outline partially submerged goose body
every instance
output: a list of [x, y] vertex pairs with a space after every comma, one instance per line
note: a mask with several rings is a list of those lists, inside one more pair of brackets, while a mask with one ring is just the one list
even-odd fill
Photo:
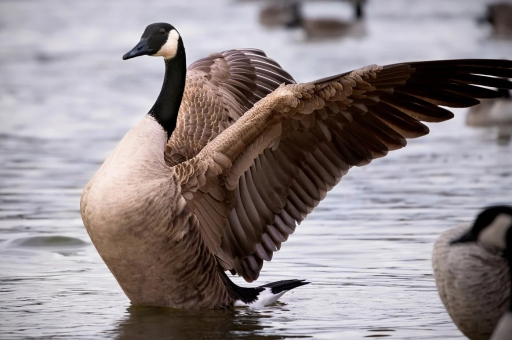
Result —
[[[473, 259], [466, 262], [466, 271], [477, 270], [481, 275], [471, 277], [475, 281], [457, 286], [452, 283], [452, 287], [443, 293], [450, 295], [455, 294], [462, 295], [455, 290], [468, 289], [464, 294], [466, 299], [474, 300], [473, 304], [481, 304], [482, 309], [474, 308], [465, 312], [461, 310], [456, 319], [450, 312], [454, 321], [464, 334], [472, 340], [477, 339], [506, 340], [512, 339], [512, 294], [511, 290], [512, 270], [512, 206], [494, 206], [486, 209], [478, 216], [473, 226], [463, 234], [451, 241], [452, 247], [457, 248], [467, 247], [467, 243], [478, 243], [481, 250], [475, 251], [472, 255]], [[479, 318], [492, 321], [494, 330], [488, 330], [489, 323], [482, 329], [474, 329], [474, 333], [466, 333], [459, 325], [462, 321], [469, 327], [469, 322], [473, 321], [477, 324], [482, 324]], [[443, 279], [455, 282], [462, 278], [456, 276], [461, 275], [470, 277], [458, 270], [455, 273], [451, 272], [452, 278], [444, 277]], [[494, 254], [501, 252], [503, 258], [486, 255], [481, 259], [482, 250]], [[472, 302], [468, 302], [458, 306], [463, 308]], [[503, 270], [504, 261], [508, 266], [507, 270]], [[463, 321], [460, 316], [469, 317]], [[472, 251], [478, 248], [469, 246]], [[462, 265], [456, 265], [460, 270]], [[436, 274], [436, 283], [439, 278]]]
[[[506, 311], [509, 305], [511, 284], [508, 264], [497, 249], [487, 249], [474, 243], [456, 246], [452, 246], [451, 242], [469, 231], [472, 227], [464, 226], [457, 226], [442, 233], [436, 241], [433, 248], [432, 261], [436, 285], [441, 299], [449, 315], [462, 333], [472, 340], [485, 340], [489, 339], [499, 320]], [[482, 218], [477, 222], [482, 223]]]
[[452, 112], [437, 106], [465, 107], [477, 104], [477, 98], [493, 98], [499, 96], [498, 92], [468, 84], [512, 88], [512, 82], [488, 76], [511, 76], [512, 60], [460, 60], [404, 63], [384, 66], [370, 65], [357, 70], [299, 85], [274, 61], [258, 50], [233, 50], [213, 54], [186, 67], [183, 39], [172, 25], [158, 22], [147, 27], [136, 47], [122, 58], [127, 59], [143, 55], [163, 56], [166, 68], [164, 82], [158, 99], [143, 120], [129, 131], [84, 189], [81, 201], [81, 211], [84, 224], [96, 248], [132, 303], [142, 305], [200, 309], [225, 308], [242, 304], [268, 305], [288, 290], [307, 283], [299, 280], [282, 281], [254, 288], [237, 287], [225, 274], [225, 270], [240, 275], [249, 283], [257, 279], [263, 266], [295, 230], [297, 224], [306, 217], [353, 166], [361, 166], [406, 145], [406, 139], [426, 135], [429, 129], [419, 121], [438, 122], [453, 118]]

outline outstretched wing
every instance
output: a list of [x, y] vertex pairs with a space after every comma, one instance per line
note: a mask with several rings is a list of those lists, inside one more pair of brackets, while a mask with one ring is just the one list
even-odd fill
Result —
[[176, 127], [167, 145], [165, 153], [166, 162], [171, 166], [193, 157], [206, 145], [221, 132], [233, 123], [254, 105], [258, 101], [273, 91], [282, 83], [290, 84], [296, 81], [273, 60], [267, 57], [264, 52], [254, 49], [241, 49], [239, 50], [230, 50], [219, 53], [212, 54], [191, 64], [188, 68], [185, 88]]
[[468, 107], [480, 103], [476, 98], [493, 98], [501, 96], [498, 92], [481, 86], [512, 89], [512, 82], [495, 77], [512, 77], [512, 61], [486, 60], [452, 60], [448, 61], [416, 62], [381, 66], [372, 65], [348, 73], [303, 84], [283, 85], [262, 100], [208, 144], [193, 158], [173, 168], [181, 180], [183, 195], [200, 221], [203, 239], [225, 268], [236, 272], [248, 281], [256, 280], [265, 260], [269, 261], [273, 254], [294, 230], [297, 222], [301, 222], [352, 167], [365, 165], [375, 158], [385, 156], [388, 151], [405, 147], [407, 139], [428, 135], [429, 129], [420, 122], [440, 122], [452, 118], [454, 114], [438, 105], [453, 107]]

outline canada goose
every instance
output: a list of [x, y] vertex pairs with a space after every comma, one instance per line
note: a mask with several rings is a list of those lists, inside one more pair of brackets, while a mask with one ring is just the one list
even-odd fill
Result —
[[466, 125], [479, 128], [489, 128], [491, 127], [498, 128], [498, 140], [500, 144], [508, 144], [510, 141], [512, 133], [512, 100], [509, 89], [498, 89], [504, 96], [500, 98], [484, 100], [480, 104], [469, 109], [466, 116]]
[[[450, 246], [451, 241], [460, 237], [470, 229], [466, 226], [457, 226], [442, 233], [436, 241], [433, 248], [432, 261], [436, 285], [441, 299], [448, 313], [460, 331], [470, 339], [475, 340], [489, 339], [500, 318], [508, 308], [510, 297], [510, 281], [509, 268], [506, 260], [494, 249], [486, 249], [476, 244], [466, 244], [462, 246]], [[489, 224], [501, 210], [485, 210], [479, 215], [474, 224], [474, 228]]]
[[491, 98], [499, 96], [498, 92], [468, 84], [512, 88], [512, 82], [485, 75], [508, 76], [512, 71], [512, 60], [460, 60], [405, 63], [383, 66], [372, 65], [300, 85], [274, 61], [257, 49], [232, 50], [213, 54], [186, 67], [184, 43], [178, 31], [168, 23], [155, 23], [146, 28], [139, 42], [123, 59], [145, 55], [162, 56], [165, 62], [165, 75], [161, 91], [155, 103], [141, 122], [129, 131], [86, 186], [81, 197], [81, 212], [84, 224], [97, 250], [133, 304], [140, 305], [201, 309], [223, 308], [243, 304], [269, 305], [287, 290], [307, 283], [299, 280], [288, 280], [254, 288], [241, 288], [230, 281], [224, 270], [238, 274], [249, 282], [257, 279], [264, 261], [269, 261], [295, 228], [355, 164], [359, 167], [406, 145], [406, 139], [426, 135], [429, 129], [419, 121], [440, 122], [454, 117], [451, 112], [438, 106], [464, 107], [478, 104], [476, 97]]
[[[306, 0], [302, 1], [298, 0], [281, 0], [279, 1], [266, 1], [265, 5], [262, 7], [259, 13], [259, 22], [264, 26], [271, 28], [294, 25], [293, 24], [299, 24], [297, 19], [302, 18], [303, 23], [306, 21], [302, 16], [302, 12], [300, 11], [302, 2], [311, 2]], [[358, 20], [363, 18], [364, 13], [363, 8], [366, 0], [336, 0], [339, 1], [343, 1], [350, 2], [354, 8], [354, 17]], [[328, 19], [319, 19], [315, 20], [307, 20], [307, 24], [316, 22], [321, 26], [323, 22], [325, 27], [328, 22], [334, 23], [330, 27], [335, 29], [341, 26], [347, 28], [349, 23], [338, 21], [340, 20]], [[329, 27], [324, 28], [328, 29]]]
[[[495, 294], [498, 292], [490, 292], [485, 286], [492, 283], [496, 288], [501, 283], [501, 290], [508, 289], [508, 309], [499, 320], [495, 320], [496, 327], [492, 333], [491, 340], [510, 340], [512, 337], [512, 302], [511, 298], [512, 262], [512, 207], [508, 206], [494, 206], [486, 209], [479, 215], [472, 228], [458, 238], [452, 241], [452, 244], [456, 244], [472, 242], [477, 242], [484, 248], [493, 251], [497, 250], [502, 252], [509, 266], [507, 275], [500, 275], [494, 278], [495, 282], [492, 282], [492, 277], [486, 278], [479, 290], [473, 291], [474, 297], [489, 304], [496, 302], [502, 302], [503, 293], [501, 291], [497, 297], [485, 293]], [[487, 317], [483, 310], [478, 312], [481, 318]], [[504, 307], [500, 304], [495, 306], [500, 312]], [[492, 262], [486, 264], [486, 268], [492, 268]], [[495, 258], [493, 259], [503, 262], [501, 259]], [[496, 273], [491, 269], [491, 275]], [[474, 268], [466, 268], [470, 270], [474, 270]]]
[[330, 18], [321, 18], [315, 19], [307, 18], [303, 15], [302, 4], [301, 2], [294, 2], [291, 6], [291, 13], [292, 17], [291, 21], [287, 22], [285, 26], [289, 29], [300, 29], [304, 31], [306, 39], [311, 40], [328, 39], [344, 37], [363, 37], [366, 33], [364, 23], [362, 20], [362, 5], [360, 2], [356, 2], [356, 8], [360, 8], [356, 12], [356, 18], [352, 21], [347, 21]]
[[495, 3], [487, 5], [487, 10], [485, 16], [477, 20], [481, 23], [489, 23], [492, 27], [492, 37], [503, 39], [512, 39], [512, 3]]

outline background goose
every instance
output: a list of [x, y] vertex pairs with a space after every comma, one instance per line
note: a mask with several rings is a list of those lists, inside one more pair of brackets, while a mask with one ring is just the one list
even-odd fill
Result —
[[[463, 235], [451, 242], [452, 244], [472, 242], [477, 242], [484, 248], [493, 251], [497, 250], [503, 252], [503, 256], [508, 264], [507, 280], [501, 275], [493, 278], [502, 284], [501, 289], [509, 288], [508, 301], [508, 309], [499, 320], [496, 320], [497, 325], [492, 334], [491, 340], [509, 340], [512, 336], [512, 300], [510, 300], [512, 293], [510, 293], [512, 272], [512, 207], [506, 206], [497, 206], [488, 208], [479, 215], [472, 228]], [[478, 290], [473, 292], [476, 299], [489, 300], [502, 303], [502, 292], [497, 298], [494, 292]], [[479, 316], [483, 318], [488, 318], [484, 310], [480, 310]], [[503, 305], [495, 305], [495, 309], [503, 310]], [[490, 269], [492, 266], [492, 262], [485, 266]], [[480, 338], [489, 338], [487, 333], [486, 337], [482, 334]], [[491, 270], [490, 275], [498, 274]], [[485, 279], [491, 284], [497, 284]], [[467, 268], [468, 271], [474, 268]], [[485, 294], [489, 292], [490, 296]], [[495, 260], [502, 261], [495, 258]]]
[[361, 3], [356, 3], [355, 7], [360, 9], [356, 11], [356, 18], [352, 21], [346, 21], [333, 18], [307, 18], [303, 13], [303, 2], [292, 2], [290, 11], [291, 19], [284, 25], [289, 29], [299, 29], [303, 31], [306, 39], [311, 40], [330, 39], [350, 36], [355, 37], [360, 37], [365, 35], [365, 29], [362, 15]]
[[508, 144], [510, 141], [512, 133], [512, 99], [509, 90], [505, 89], [498, 90], [503, 94], [502, 98], [487, 100], [483, 100], [482, 103], [469, 109], [466, 118], [466, 124], [469, 126], [481, 128], [498, 128], [498, 141], [503, 144]]
[[492, 27], [492, 36], [496, 38], [505, 39], [512, 39], [512, 3], [502, 2], [504, 3], [499, 3], [489, 4], [487, 7], [487, 11], [484, 17], [479, 19], [479, 22], [483, 23], [488, 22]]
[[[296, 27], [315, 29], [314, 24], [319, 27], [316, 29], [322, 31], [317, 33], [329, 34], [328, 29], [330, 28], [336, 32], [331, 32], [331, 35], [335, 34], [341, 27], [345, 33], [350, 26], [350, 22], [342, 21], [334, 19], [305, 19], [303, 15], [302, 8], [304, 2], [312, 2], [310, 1], [288, 0], [282, 0], [280, 1], [267, 1], [261, 9], [259, 13], [259, 21], [262, 25], [270, 28], [296, 25]], [[353, 1], [347, 1], [353, 5], [354, 11], [354, 17], [356, 21], [363, 19], [365, 0], [355, 0]], [[334, 35], [336, 38], [340, 34]], [[345, 0], [337, 0], [340, 2]]]
[[[441, 234], [434, 244], [432, 260], [436, 285], [441, 299], [450, 316], [462, 333], [472, 340], [480, 340], [489, 339], [499, 320], [509, 306], [511, 283], [508, 264], [497, 249], [486, 249], [480, 245], [474, 244], [468, 244], [452, 246], [451, 242], [464, 234], [471, 229], [466, 226], [459, 226], [448, 230]], [[474, 224], [473, 228], [478, 228], [482, 225], [489, 225], [499, 213], [506, 213], [505, 209], [494, 209], [485, 211], [479, 215]]]
[[426, 135], [429, 129], [419, 121], [440, 122], [454, 117], [451, 112], [437, 106], [465, 107], [477, 104], [477, 98], [493, 98], [499, 96], [498, 92], [468, 84], [512, 88], [512, 82], [486, 75], [506, 77], [512, 73], [512, 60], [460, 60], [404, 63], [384, 66], [373, 65], [299, 85], [276, 63], [257, 50], [233, 50], [211, 55], [194, 63], [186, 70], [183, 40], [173, 25], [160, 23], [147, 26], [139, 43], [122, 58], [127, 59], [143, 55], [164, 56], [166, 70], [162, 90], [154, 105], [141, 122], [129, 131], [84, 189], [81, 202], [81, 211], [84, 224], [96, 248], [132, 303], [140, 305], [165, 306], [180, 308], [223, 308], [241, 304], [270, 304], [287, 290], [306, 283], [298, 280], [284, 281], [255, 288], [240, 288], [230, 281], [223, 271], [228, 269], [250, 282], [258, 278], [264, 261], [269, 261], [295, 228], [354, 165], [361, 166], [407, 144], [405, 139]]

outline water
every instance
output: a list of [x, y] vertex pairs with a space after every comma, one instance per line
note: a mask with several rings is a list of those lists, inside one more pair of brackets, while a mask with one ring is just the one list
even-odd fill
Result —
[[[512, 58], [511, 42], [487, 40], [488, 28], [476, 25], [474, 18], [483, 12], [485, 1], [466, 1], [446, 0], [426, 1], [388, 0], [369, 2], [365, 37], [315, 43], [305, 42], [285, 31], [268, 31], [257, 26], [257, 4], [227, 1], [128, 1], [0, 0], [0, 339], [52, 338], [57, 339], [294, 339], [298, 338], [337, 339], [388, 337], [395, 339], [463, 339], [442, 306], [436, 291], [430, 261], [432, 244], [439, 233], [457, 224], [468, 223], [482, 206], [495, 202], [512, 202], [512, 147], [497, 145], [493, 130], [474, 130], [464, 126], [464, 110], [457, 110], [455, 120], [432, 126], [430, 136], [408, 142], [409, 146], [365, 167], [352, 170], [300, 227], [263, 271], [259, 283], [291, 278], [307, 279], [313, 283], [285, 294], [278, 304], [264, 309], [196, 312], [132, 307], [94, 249], [82, 225], [79, 210], [80, 191], [127, 130], [141, 119], [158, 94], [163, 76], [162, 60], [141, 58], [123, 62], [120, 57], [134, 46], [146, 24], [163, 20], [174, 24], [184, 38], [189, 62], [213, 52], [236, 47], [258, 47], [280, 62], [300, 82], [342, 72], [371, 63], [384, 64], [408, 60], [479, 57]], [[352, 9], [341, 4], [310, 6], [312, 15], [338, 12], [348, 18]]]

